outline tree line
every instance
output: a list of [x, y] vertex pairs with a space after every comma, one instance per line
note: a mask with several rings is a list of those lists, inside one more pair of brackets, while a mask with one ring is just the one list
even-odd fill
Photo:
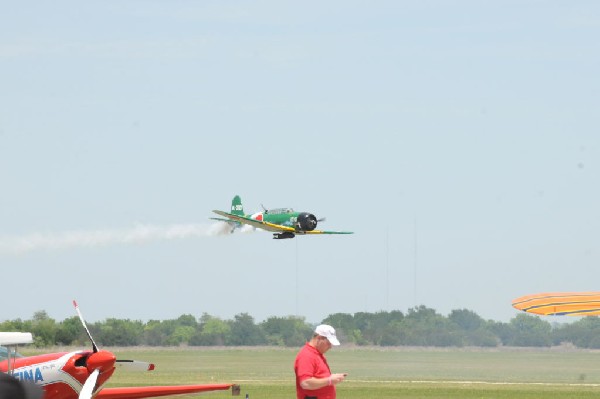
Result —
[[[344, 344], [384, 346], [493, 347], [501, 346], [546, 347], [568, 343], [580, 348], [600, 348], [600, 320], [596, 317], [586, 317], [569, 324], [553, 324], [539, 317], [521, 312], [508, 322], [485, 320], [474, 312], [466, 309], [454, 310], [446, 317], [423, 305], [409, 309], [406, 313], [397, 310], [393, 311], [346, 313], [331, 314], [320, 322], [336, 327], [339, 340]], [[206, 314], [198, 318], [189, 314], [180, 315], [177, 319], [143, 321], [111, 318], [88, 325], [94, 340], [102, 346], [264, 346], [299, 347], [311, 337], [314, 325], [299, 316], [271, 317], [258, 323], [248, 313], [241, 313], [228, 320]], [[72, 317], [59, 322], [49, 317], [45, 311], [37, 311], [30, 320], [8, 320], [0, 323], [0, 331], [24, 331], [33, 333], [35, 347], [65, 346], [86, 346], [90, 343], [78, 317]]]

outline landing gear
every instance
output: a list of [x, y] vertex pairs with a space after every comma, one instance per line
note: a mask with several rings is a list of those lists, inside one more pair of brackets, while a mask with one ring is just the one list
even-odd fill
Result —
[[279, 233], [274, 233], [273, 235], [273, 239], [290, 239], [295, 237], [295, 234], [291, 232], [283, 232]]

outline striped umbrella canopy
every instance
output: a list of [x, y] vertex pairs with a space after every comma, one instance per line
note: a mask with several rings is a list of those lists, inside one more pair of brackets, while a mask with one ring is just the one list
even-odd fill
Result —
[[584, 316], [591, 316], [600, 315], [600, 292], [552, 292], [550, 293], [542, 293], [524, 296], [517, 298], [512, 301], [512, 306], [519, 310], [540, 315], [561, 315]]

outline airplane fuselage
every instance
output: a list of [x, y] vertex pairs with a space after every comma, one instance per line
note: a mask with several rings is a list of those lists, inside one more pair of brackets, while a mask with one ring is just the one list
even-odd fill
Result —
[[249, 216], [250, 218], [255, 220], [293, 228], [299, 233], [306, 231], [311, 231], [315, 229], [317, 225], [317, 220], [315, 216], [307, 212], [295, 212], [290, 210], [287, 212], [278, 212], [268, 211], [255, 213]]
[[[13, 359], [11, 361], [11, 372], [16, 379], [30, 381], [42, 387], [45, 399], [77, 399], [84, 383], [90, 374], [86, 366], [87, 360], [92, 353], [91, 351], [78, 351], [74, 352], [65, 352]], [[114, 366], [104, 371], [99, 375], [97, 383], [98, 390], [110, 377], [114, 371]], [[0, 363], [0, 371], [8, 372], [8, 365], [5, 361]]]
[[[204, 384], [169, 386], [115, 387], [103, 387], [114, 373], [116, 364], [134, 370], [146, 371], [154, 370], [154, 364], [132, 360], [117, 360], [113, 353], [105, 350], [99, 350], [89, 331], [77, 304], [74, 299], [73, 304], [81, 322], [92, 344], [92, 351], [79, 351], [54, 353], [28, 357], [16, 357], [11, 359], [11, 347], [7, 349], [8, 359], [0, 362], [0, 372], [10, 373], [19, 380], [35, 383], [44, 390], [44, 399], [140, 399], [162, 396], [188, 394], [211, 391], [232, 389], [232, 393], [239, 394], [239, 386], [232, 384]], [[32, 342], [32, 334], [18, 335], [11, 333], [1, 333], [2, 343], [12, 345]]]

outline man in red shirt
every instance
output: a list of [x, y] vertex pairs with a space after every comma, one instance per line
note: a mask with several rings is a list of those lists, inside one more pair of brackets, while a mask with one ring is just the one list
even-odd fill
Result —
[[336, 399], [336, 393], [335, 385], [343, 381], [347, 374], [345, 373], [332, 374], [326, 360], [324, 353], [328, 351], [331, 347], [340, 345], [335, 332], [334, 328], [328, 325], [318, 325], [311, 339], [299, 352], [295, 360], [294, 367], [296, 378], [297, 399]]

